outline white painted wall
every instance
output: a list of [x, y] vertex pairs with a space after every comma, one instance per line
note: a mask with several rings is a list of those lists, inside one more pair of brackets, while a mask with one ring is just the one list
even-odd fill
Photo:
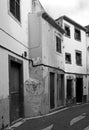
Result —
[[[75, 40], [74, 35], [74, 25], [71, 24], [64, 20], [63, 23], [63, 27], [64, 29], [64, 24], [67, 24], [70, 28], [70, 34], [71, 34], [70, 38], [69, 38], [65, 36], [64, 37], [64, 52], [66, 52], [71, 53], [71, 64], [66, 64], [65, 62], [65, 71], [67, 72], [74, 73], [85, 74], [87, 73], [87, 69], [89, 70], [87, 67], [87, 63], [88, 59], [87, 58], [88, 54], [87, 56], [86, 43], [86, 35], [85, 31], [84, 31], [80, 29], [81, 31], [81, 41], [79, 41]], [[75, 50], [78, 50], [82, 52], [82, 66], [80, 66], [76, 65], [76, 59]], [[88, 93], [88, 88], [87, 81], [85, 76], [83, 76], [83, 95], [88, 95], [89, 91]], [[76, 89], [74, 89], [74, 95], [76, 95]], [[64, 54], [64, 62], [65, 60], [65, 53]], [[76, 85], [74, 85], [74, 88], [76, 88]]]
[[[21, 23], [17, 22], [17, 20], [10, 14], [9, 9], [9, 0], [0, 0], [0, 45], [22, 56], [25, 50], [28, 54], [28, 13], [31, 12], [31, 0], [21, 0]], [[2, 115], [4, 119], [4, 125], [10, 124], [9, 123], [9, 70], [8, 55], [14, 56], [15, 57], [23, 61], [23, 75], [24, 83], [29, 77], [29, 72], [28, 61], [21, 58], [6, 50], [0, 47], [0, 127], [1, 129], [2, 121]], [[27, 57], [28, 59], [28, 56]]]
[[[42, 59], [44, 64], [49, 65], [54, 67], [59, 68], [63, 70], [64, 68], [63, 52], [63, 41], [62, 41], [61, 45], [62, 43], [61, 47], [62, 45], [62, 53], [60, 53], [56, 52], [56, 35], [61, 33], [59, 32], [51, 25], [46, 21], [43, 19], [42, 20]], [[61, 38], [62, 40], [62, 37]]]
[[[66, 72], [79, 73], [86, 74], [86, 34], [82, 29], [81, 32], [81, 42], [74, 39], [74, 25], [71, 24], [65, 21], [63, 21], [63, 27], [64, 29], [64, 24], [66, 24], [70, 26], [70, 30], [71, 38], [66, 38], [68, 37], [64, 36], [64, 42], [63, 40], [64, 44], [64, 52], [72, 53], [71, 54], [71, 64], [66, 64], [65, 62], [65, 70]], [[78, 50], [82, 52], [82, 66], [80, 66], [76, 65], [76, 63], [75, 50]], [[65, 59], [65, 53], [64, 55], [64, 61]]]
[[[30, 51], [30, 55], [34, 60], [34, 65], [35, 63], [39, 65], [41, 63], [45, 65], [48, 65], [53, 67], [58, 68], [58, 67], [63, 70], [64, 69], [63, 56], [63, 51], [61, 54], [57, 52], [56, 51], [56, 35], [62, 35], [54, 27], [45, 20], [42, 17], [42, 12], [38, 12], [40, 13], [35, 13], [29, 14], [29, 30], [30, 38], [29, 36], [30, 45], [29, 43]], [[49, 112], [50, 108], [49, 93], [50, 95], [49, 80], [49, 71], [50, 71], [48, 67], [43, 67], [42, 65], [41, 70], [41, 76], [40, 74], [40, 70], [36, 69], [38, 67], [32, 67], [30, 68], [31, 74], [31, 76], [36, 78], [37, 80], [39, 76], [39, 81], [41, 78], [41, 80], [43, 84], [44, 91], [41, 98], [42, 103], [41, 101], [40, 109], [38, 107], [38, 112], [40, 111], [40, 113], [45, 114]], [[30, 114], [34, 115], [31, 111], [31, 110], [34, 111], [32, 108], [31, 103], [30, 103], [28, 111], [29, 110], [30, 110]], [[41, 62], [36, 62], [36, 59], [39, 58], [41, 59]], [[63, 50], [63, 45], [62, 46], [62, 52]], [[63, 44], [63, 42], [61, 43]], [[53, 69], [52, 70], [53, 72]], [[36, 103], [36, 100], [35, 101]], [[39, 113], [38, 114], [39, 116]]]
[[37, 59], [35, 58], [40, 57], [41, 59], [42, 55], [42, 46], [41, 42], [42, 44], [41, 39], [42, 39], [41, 36], [41, 12], [39, 13], [29, 13], [29, 42], [30, 54], [30, 58], [32, 58]]
[[42, 63], [46, 65], [48, 65], [62, 69], [64, 69], [63, 62], [63, 40], [62, 43], [62, 53], [60, 53], [56, 52], [56, 35], [60, 34], [61, 33], [56, 30], [58, 29], [56, 29], [45, 20], [43, 19], [41, 15], [42, 15], [41, 12], [36, 14], [35, 13], [29, 14], [29, 25], [30, 29], [29, 30], [30, 37], [29, 39], [30, 43], [29, 47], [30, 45], [30, 54], [32, 58], [36, 58], [38, 57], [42, 58]]
[[[87, 74], [89, 74], [89, 39], [89, 35], [86, 35], [86, 40], [87, 44], [86, 48], [87, 54]], [[87, 87], [88, 91], [88, 98], [87, 96], [88, 100], [89, 103], [89, 75], [87, 77], [87, 83], [88, 89]]]
[[[78, 74], [85, 74], [89, 71], [86, 70], [89, 70], [88, 67], [89, 69], [88, 65], [89, 67], [89, 55], [87, 53], [89, 53], [89, 52], [87, 52], [86, 47], [87, 42], [89, 43], [88, 41], [89, 39], [86, 39], [86, 32], [81, 29], [80, 28], [81, 34], [81, 41], [79, 41], [75, 40], [74, 35], [74, 31], [75, 27], [74, 29], [75, 26], [72, 24], [63, 19], [63, 20], [60, 21], [62, 26], [64, 29], [65, 24], [69, 26], [70, 28], [70, 38], [69, 38], [64, 35], [63, 38], [64, 51], [63, 52], [64, 66], [65, 72], [69, 72], [71, 74], [66, 74], [65, 77], [65, 90], [66, 90], [67, 85], [66, 80], [67, 76], [66, 78], [67, 75], [70, 76], [68, 75], [72, 76], [71, 72], [72, 73], [74, 73], [73, 76], [74, 76], [73, 81], [73, 85], [74, 83], [73, 87], [74, 91], [73, 89], [73, 96], [76, 97], [76, 84], [75, 80], [76, 76], [75, 74], [77, 73]], [[76, 65], [76, 59], [75, 50], [78, 50], [82, 52], [82, 66], [80, 66]], [[88, 93], [88, 86], [87, 82], [86, 77], [87, 76], [83, 75], [83, 95], [88, 95], [89, 91]], [[65, 53], [71, 53], [71, 64], [66, 64], [65, 59]], [[67, 94], [66, 91], [65, 92], [65, 98]]]
[[[31, 12], [31, 0], [21, 0], [21, 23], [17, 22], [15, 18], [13, 17], [12, 16], [10, 12], [9, 11], [9, 0], [1, 0], [0, 3], [0, 18], [1, 16], [0, 21], [0, 27], [2, 28], [15, 38], [27, 46], [28, 46], [28, 12]], [[13, 45], [14, 44], [10, 44], [9, 42], [8, 47], [12, 49]], [[1, 30], [0, 33], [2, 33]], [[7, 43], [6, 44], [7, 46]]]
[[86, 40], [87, 44], [86, 48], [87, 54], [87, 74], [89, 74], [89, 36], [87, 34], [86, 36]]

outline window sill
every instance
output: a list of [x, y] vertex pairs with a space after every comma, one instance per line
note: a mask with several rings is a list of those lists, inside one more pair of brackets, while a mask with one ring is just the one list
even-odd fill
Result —
[[75, 39], [76, 41], [81, 42], [81, 40], [77, 39]]
[[75, 64], [78, 66], [82, 67], [82, 64]]
[[72, 65], [71, 64], [73, 63], [67, 62], [64, 63]]
[[61, 56], [62, 55], [62, 51], [61, 53], [56, 51], [56, 54]]

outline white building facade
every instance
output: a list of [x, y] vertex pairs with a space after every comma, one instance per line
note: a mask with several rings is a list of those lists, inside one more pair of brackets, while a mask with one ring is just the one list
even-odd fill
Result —
[[[0, 17], [1, 15], [0, 22], [0, 67], [0, 95], [0, 128], [4, 128], [11, 125], [20, 119], [26, 117], [30, 117], [45, 114], [52, 110], [64, 105], [65, 101], [64, 88], [64, 74], [63, 51], [63, 38], [64, 30], [56, 24], [56, 23], [47, 13], [43, 12], [39, 12], [40, 10], [39, 2], [34, 1], [32, 4], [30, 0], [4, 0], [0, 0]], [[39, 14], [35, 12], [35, 9], [38, 10]], [[36, 9], [35, 2], [38, 4]], [[34, 9], [30, 5], [35, 6]], [[33, 11], [34, 13], [30, 13]]]
[[[42, 11], [43, 12], [33, 13], [29, 14], [29, 24], [30, 44], [30, 57], [34, 62], [34, 66], [30, 66], [30, 75], [32, 79], [35, 79], [39, 81], [41, 85], [40, 84], [40, 89], [38, 86], [38, 89], [36, 87], [36, 93], [34, 93], [28, 97], [30, 100], [30, 104], [33, 104], [32, 102], [34, 102], [34, 104], [29, 106], [29, 109], [31, 109], [33, 114], [37, 114], [35, 115], [41, 114], [45, 114], [50, 112], [50, 111], [60, 107], [64, 105], [65, 101], [64, 88], [64, 74], [63, 47], [63, 38], [64, 30], [56, 24], [56, 23], [47, 13]], [[39, 90], [40, 93], [37, 93], [37, 91], [39, 88]], [[34, 109], [34, 106], [35, 106], [36, 109]]]
[[86, 51], [87, 57], [86, 60], [87, 58], [86, 64], [87, 62], [87, 79], [88, 91], [88, 98], [87, 96], [88, 100], [89, 103], [89, 25], [87, 26], [86, 27], [87, 31], [86, 32], [86, 39], [87, 37], [86, 42], [87, 42], [86, 47]]
[[[61, 27], [55, 22], [53, 18], [46, 13], [38, 0], [33, 0], [33, 2], [30, 0], [1, 0], [0, 3], [0, 73], [0, 129], [8, 126], [25, 117], [30, 117], [39, 115], [43, 115], [66, 105], [66, 103], [77, 102], [84, 102], [89, 101], [89, 96], [88, 91], [89, 93], [88, 68], [88, 55], [86, 55], [86, 43], [89, 39], [88, 36], [86, 40], [86, 33], [85, 28], [66, 17], [61, 18], [56, 21], [63, 26]], [[64, 36], [64, 29], [67, 32]], [[88, 47], [88, 42], [87, 43], [87, 49]]]
[[63, 16], [56, 20], [57, 23], [65, 30], [65, 34], [63, 38], [64, 46], [64, 54], [65, 72], [65, 91], [66, 103], [70, 104], [73, 103], [80, 103], [88, 101], [88, 88], [87, 79], [88, 75], [87, 74], [87, 68], [86, 70], [87, 65], [87, 61], [86, 44], [87, 44], [86, 37], [86, 29], [82, 26], [69, 18], [67, 16]]
[[28, 14], [31, 10], [31, 1], [29, 0], [5, 0], [0, 0], [0, 128], [3, 128], [11, 124], [15, 121], [25, 116], [26, 106], [24, 86], [25, 81], [29, 78], [29, 69], [28, 64], [29, 66], [28, 57], [29, 56], [28, 53], [29, 50], [28, 45]]

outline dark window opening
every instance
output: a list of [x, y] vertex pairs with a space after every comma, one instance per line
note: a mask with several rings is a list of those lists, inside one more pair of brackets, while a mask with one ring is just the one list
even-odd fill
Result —
[[61, 53], [61, 40], [57, 35], [56, 37], [56, 51], [60, 53]]
[[17, 20], [20, 21], [20, 0], [10, 0], [10, 11]]
[[65, 60], [67, 64], [71, 64], [71, 54], [69, 53], [65, 53]]
[[76, 64], [81, 66], [82, 64], [82, 56], [81, 52], [77, 51], [76, 52]]
[[69, 27], [65, 25], [65, 35], [69, 37], [70, 37], [70, 27]]
[[79, 30], [75, 28], [75, 39], [81, 41], [81, 34], [80, 30]]

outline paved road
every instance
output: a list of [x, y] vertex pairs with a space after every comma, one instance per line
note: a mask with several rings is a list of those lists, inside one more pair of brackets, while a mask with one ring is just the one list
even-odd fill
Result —
[[29, 119], [26, 121], [21, 125], [14, 129], [15, 130], [89, 130], [89, 104], [85, 104], [87, 105], [82, 105], [74, 107], [73, 107], [59, 111], [55, 112], [54, 113], [44, 117], [42, 117], [35, 119], [30, 119], [29, 121]]

